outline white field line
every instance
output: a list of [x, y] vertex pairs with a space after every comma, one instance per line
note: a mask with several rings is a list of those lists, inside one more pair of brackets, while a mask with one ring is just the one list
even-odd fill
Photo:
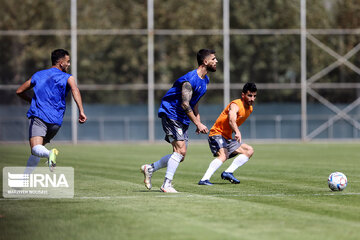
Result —
[[[221, 196], [217, 195], [207, 195], [176, 193], [178, 194], [161, 193], [158, 195], [153, 196], [153, 197], [158, 198], [215, 198], [213, 199], [220, 197], [284, 197], [305, 196], [328, 196], [349, 195], [360, 195], [360, 193], [337, 193], [333, 193], [311, 194], [241, 194], [225, 195]], [[141, 196], [117, 196], [97, 197], [93, 196], [95, 197], [87, 196], [89, 197], [76, 197], [73, 199], [126, 199], [137, 198]], [[141, 195], [142, 198], [145, 195]]]
[[[329, 196], [350, 195], [360, 195], [360, 193], [343, 193], [336, 192], [332, 193], [328, 193], [310, 194], [244, 194], [222, 195], [210, 195], [188, 194], [178, 193], [176, 194], [162, 193], [159, 195], [152, 196], [154, 197], [159, 198], [175, 198], [179, 197], [188, 198], [206, 198], [227, 197], [283, 197], [304, 196]], [[140, 196], [114, 196], [98, 197], [94, 196], [94, 197], [89, 196], [87, 197], [74, 197], [74, 199], [117, 199], [136, 198]], [[142, 198], [145, 195], [141, 195]]]
[[[208, 195], [190, 194], [178, 193], [172, 194], [162, 193], [159, 195], [152, 196], [158, 198], [207, 198], [230, 197], [285, 197], [308, 196], [343, 196], [356, 195], [360, 195], [360, 193], [343, 193], [335, 192], [334, 193], [330, 193], [308, 194], [246, 194], [220, 195]], [[72, 199], [91, 200], [103, 200], [124, 199], [133, 199], [141, 197], [144, 197], [144, 195], [134, 195], [132, 196], [89, 196], [75, 197]], [[29, 198], [0, 198], [0, 201], [11, 200], [29, 200]], [[66, 198], [66, 200], [70, 200], [72, 198]], [[56, 200], [56, 198], [52, 198], [50, 199]], [[32, 201], [36, 198], [31, 198]]]

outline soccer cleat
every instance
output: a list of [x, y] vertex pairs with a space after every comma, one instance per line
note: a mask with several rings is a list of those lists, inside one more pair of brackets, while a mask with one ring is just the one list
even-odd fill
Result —
[[56, 156], [57, 156], [59, 152], [56, 148], [50, 150], [49, 158], [47, 163], [49, 167], [49, 169], [51, 172], [55, 170], [56, 166]]
[[167, 193], [178, 193], [178, 191], [176, 191], [171, 183], [167, 183], [167, 184], [164, 183], [160, 188], [161, 191]]
[[239, 180], [233, 176], [233, 173], [226, 172], [224, 171], [221, 175], [221, 177], [222, 179], [230, 181], [231, 183], [238, 184], [240, 183], [240, 180]]
[[145, 186], [149, 191], [152, 188], [151, 179], [153, 171], [153, 167], [151, 165], [145, 164], [147, 165], [142, 165], [140, 171], [141, 169], [141, 171], [144, 175], [144, 180]]
[[202, 180], [204, 181], [200, 180], [198, 183], [198, 185], [209, 185], [209, 186], [214, 184], [212, 183], [208, 180]]

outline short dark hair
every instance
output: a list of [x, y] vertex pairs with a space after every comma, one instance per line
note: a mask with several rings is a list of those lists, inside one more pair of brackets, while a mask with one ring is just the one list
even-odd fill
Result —
[[243, 86], [242, 92], [245, 94], [249, 91], [252, 92], [257, 92], [257, 88], [255, 84], [256, 83], [248, 82]]
[[197, 60], [199, 67], [202, 63], [203, 64], [204, 59], [211, 54], [215, 54], [215, 51], [210, 49], [202, 49], [198, 51], [197, 56]]
[[57, 64], [58, 60], [66, 56], [70, 56], [69, 55], [68, 51], [67, 51], [63, 49], [58, 49], [54, 50], [51, 54], [51, 58], [52, 64], [53, 66]]

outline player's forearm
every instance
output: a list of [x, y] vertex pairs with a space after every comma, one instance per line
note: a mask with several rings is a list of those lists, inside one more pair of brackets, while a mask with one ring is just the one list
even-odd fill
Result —
[[201, 122], [200, 116], [199, 112], [197, 115], [195, 115], [199, 123], [200, 122]]
[[240, 132], [235, 120], [230, 119], [229, 122], [229, 124], [233, 132], [237, 134], [240, 133]]
[[72, 88], [72, 93], [74, 100], [76, 103], [78, 107], [80, 113], [83, 113], [84, 111], [83, 107], [82, 100], [80, 92], [78, 88], [74, 88], [73, 90]]
[[196, 104], [193, 110], [194, 114], [199, 122], [201, 122], [200, 117], [199, 110], [198, 109], [198, 105]]
[[31, 103], [32, 99], [32, 98], [29, 93], [28, 90], [31, 89], [31, 79], [28, 80], [19, 87], [16, 91], [16, 93], [19, 97], [28, 102]]
[[18, 96], [22, 99], [30, 103], [31, 103], [32, 99], [32, 98], [28, 92], [20, 92], [22, 93], [17, 93]]
[[189, 113], [187, 114], [190, 120], [197, 126], [200, 124], [201, 124], [200, 118], [197, 117], [197, 115], [196, 117], [192, 111], [191, 113]]
[[182, 106], [183, 109], [189, 118], [196, 126], [201, 123], [200, 120], [200, 116], [198, 113], [198, 117], [197, 117], [192, 109], [189, 104], [190, 103], [184, 102], [183, 102], [181, 106]]
[[228, 118], [229, 116], [229, 124], [233, 132], [237, 135], [241, 134], [240, 133], [238, 126], [236, 122], [238, 116], [237, 115], [237, 114], [239, 110], [237, 105], [233, 103], [231, 105], [230, 103]]

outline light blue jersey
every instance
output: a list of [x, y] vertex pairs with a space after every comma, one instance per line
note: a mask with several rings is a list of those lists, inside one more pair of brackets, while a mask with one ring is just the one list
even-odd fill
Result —
[[176, 80], [174, 84], [168, 91], [163, 98], [158, 112], [158, 116], [160, 117], [164, 114], [169, 118], [180, 122], [186, 125], [190, 125], [190, 120], [185, 112], [181, 106], [182, 102], [182, 83], [187, 81], [191, 84], [193, 91], [192, 97], [190, 101], [190, 105], [192, 110], [207, 90], [207, 84], [209, 83], [209, 79], [206, 74], [204, 79], [200, 78], [197, 73], [197, 69], [189, 72], [185, 75]]
[[33, 117], [37, 117], [47, 123], [54, 124], [61, 126], [63, 119], [66, 107], [66, 103], [65, 99], [70, 89], [67, 86], [67, 80], [71, 75], [61, 71], [57, 68], [53, 67], [52, 68], [40, 71], [35, 73], [31, 78], [31, 84], [33, 87], [34, 95], [32, 99], [30, 108], [27, 113], [27, 118]]

